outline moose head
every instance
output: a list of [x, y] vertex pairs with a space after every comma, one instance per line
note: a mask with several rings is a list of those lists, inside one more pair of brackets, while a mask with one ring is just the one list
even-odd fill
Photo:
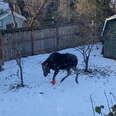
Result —
[[49, 72], [50, 74], [50, 70], [49, 65], [47, 62], [43, 62], [42, 64], [42, 68], [44, 76], [46, 77], [48, 74]]

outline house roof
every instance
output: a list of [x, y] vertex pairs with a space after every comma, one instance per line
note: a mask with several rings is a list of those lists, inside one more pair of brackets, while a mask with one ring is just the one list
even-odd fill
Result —
[[[0, 16], [0, 20], [4, 19], [5, 18], [10, 15], [12, 15], [10, 10], [9, 12], [8, 10], [8, 12]], [[24, 20], [25, 20], [27, 19], [23, 16], [15, 12], [13, 12], [15, 16]]]
[[116, 15], [114, 15], [108, 18], [106, 18], [107, 22], [109, 20], [115, 19], [116, 17]]
[[104, 33], [104, 31], [106, 27], [107, 22], [111, 20], [116, 19], [116, 15], [114, 15], [108, 18], [106, 18], [103, 28], [101, 35], [102, 37]]
[[5, 10], [9, 8], [8, 3], [3, 2], [3, 0], [0, 0], [0, 9], [1, 9]]

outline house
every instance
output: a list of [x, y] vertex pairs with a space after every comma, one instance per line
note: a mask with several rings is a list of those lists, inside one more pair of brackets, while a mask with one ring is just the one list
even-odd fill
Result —
[[9, 8], [8, 3], [3, 2], [3, 0], [0, 0], [0, 9], [7, 10]]
[[[0, 16], [0, 29], [8, 29], [12, 28], [13, 22], [13, 17], [11, 11], [7, 11], [9, 12], [6, 12], [1, 15]], [[15, 12], [14, 13], [14, 14], [17, 25], [18, 28], [22, 27], [24, 22], [26, 19], [25, 17]]]
[[111, 58], [116, 59], [116, 15], [114, 15], [106, 19], [104, 25], [102, 33], [103, 41], [104, 39], [104, 49], [103, 47], [104, 54], [103, 52], [104, 57], [108, 57]]
[[[13, 24], [13, 17], [11, 12], [9, 8], [9, 5], [6, 3], [2, 1], [4, 0], [0, 0], [0, 29], [8, 29], [12, 28]], [[25, 17], [15, 12], [14, 13], [14, 14], [17, 25], [18, 28], [22, 27], [24, 22], [26, 19]]]

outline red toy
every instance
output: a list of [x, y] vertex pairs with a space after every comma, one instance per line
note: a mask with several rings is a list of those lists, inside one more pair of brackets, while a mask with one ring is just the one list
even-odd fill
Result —
[[53, 79], [50, 83], [53, 85], [57, 84], [56, 83], [55, 79], [54, 81]]

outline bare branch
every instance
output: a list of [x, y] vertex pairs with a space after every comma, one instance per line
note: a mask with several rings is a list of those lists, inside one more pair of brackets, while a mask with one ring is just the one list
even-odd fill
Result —
[[9, 8], [10, 8], [13, 19], [13, 28], [16, 28], [16, 24], [17, 25], [14, 13], [13, 4], [11, 1], [7, 1], [8, 5], [9, 3]]
[[111, 111], [109, 103], [108, 98], [105, 91], [104, 90], [104, 94], [106, 98], [107, 104], [109, 111], [110, 113]]
[[93, 102], [92, 96], [90, 94], [90, 99], [92, 107], [93, 112], [93, 116], [95, 116], [95, 114]]
[[[27, 10], [29, 13], [29, 15], [31, 11], [32, 15], [31, 17], [30, 15], [30, 20], [28, 24], [30, 28], [31, 27], [33, 26], [35, 21], [37, 20], [41, 13], [43, 9], [47, 6], [48, 2], [48, 0], [44, 0], [41, 2], [39, 4], [37, 0], [37, 3], [32, 5], [30, 2], [30, 5], [28, 1], [25, 1], [25, 3]], [[44, 1], [44, 2], [43, 3], [43, 1]], [[35, 10], [34, 11], [34, 9], [35, 9]], [[32, 13], [32, 11], [33, 11], [33, 12]]]

